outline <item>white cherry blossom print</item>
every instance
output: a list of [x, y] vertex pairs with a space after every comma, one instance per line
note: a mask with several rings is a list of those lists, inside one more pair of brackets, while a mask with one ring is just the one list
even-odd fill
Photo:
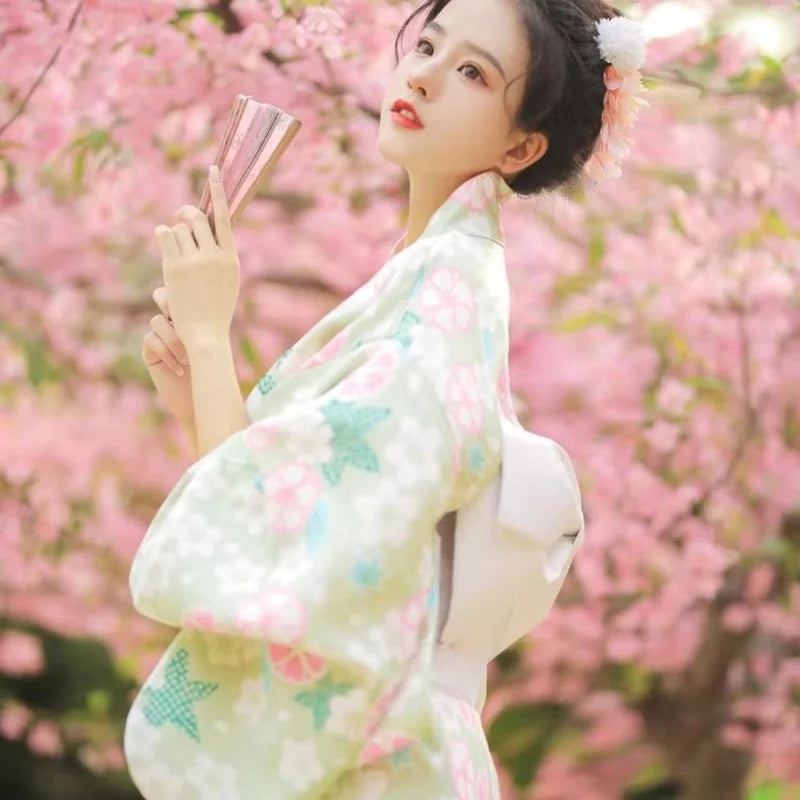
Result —
[[470, 324], [475, 308], [473, 293], [468, 283], [456, 268], [443, 266], [434, 269], [426, 275], [421, 288], [419, 300], [422, 313], [427, 321], [447, 333], [453, 333], [465, 330]]
[[264, 722], [268, 702], [261, 679], [244, 679], [240, 686], [239, 696], [234, 706], [234, 712], [239, 716], [246, 719], [252, 727]]
[[[440, 377], [442, 365], [447, 363], [451, 357], [449, 348], [452, 343], [449, 335], [432, 325], [417, 325], [412, 332], [414, 354], [427, 375]], [[443, 392], [439, 395], [443, 401], [445, 397]], [[441, 379], [435, 382], [440, 383]]]
[[302, 741], [288, 738], [284, 740], [279, 769], [280, 777], [296, 791], [303, 791], [323, 776], [323, 769], [313, 740]]
[[259, 598], [247, 600], [240, 604], [235, 613], [236, 625], [243, 635], [258, 636], [283, 644], [293, 644], [303, 637], [307, 626], [307, 612], [299, 598], [285, 587], [273, 586], [266, 590]]
[[356, 688], [343, 695], [336, 695], [331, 698], [329, 705], [330, 714], [325, 724], [325, 730], [342, 735], [352, 740], [357, 741], [363, 738], [366, 730], [364, 720], [368, 702], [365, 689]]
[[369, 364], [358, 368], [336, 386], [335, 390], [337, 395], [344, 399], [354, 399], [374, 395], [383, 391], [388, 385], [397, 368], [399, 358], [395, 352], [387, 350], [371, 360]]
[[198, 513], [188, 514], [185, 530], [186, 534], [176, 541], [176, 553], [182, 561], [200, 558], [211, 558], [222, 540], [222, 534], [215, 528], [209, 525], [206, 515]]
[[251, 596], [257, 593], [263, 585], [270, 571], [268, 566], [252, 561], [245, 557], [227, 558], [214, 568], [213, 573], [216, 580], [216, 589], [223, 595]]
[[135, 774], [135, 784], [143, 796], [149, 798], [176, 798], [181, 796], [183, 790], [187, 785], [183, 778], [169, 765], [155, 760], [136, 767]]
[[475, 800], [474, 790], [475, 778], [473, 759], [467, 744], [463, 739], [457, 738], [449, 741], [449, 750], [450, 772], [456, 792], [457, 800]]
[[278, 449], [286, 453], [288, 459], [320, 462], [329, 460], [332, 455], [332, 431], [320, 409], [303, 404], [314, 394], [313, 388], [305, 398], [300, 391], [294, 395], [288, 408], [278, 417], [265, 419], [259, 423], [260, 432], [258, 435], [267, 446], [261, 448], [256, 438], [256, 447], [249, 448], [256, 458], [259, 450], [266, 450], [265, 455], [268, 459], [270, 451]]
[[355, 784], [353, 787], [353, 800], [381, 800], [384, 796], [389, 787], [390, 781], [384, 770], [372, 768], [363, 768], [358, 771]]
[[124, 750], [127, 758], [138, 763], [146, 763], [151, 761], [160, 749], [163, 733], [161, 729], [150, 724], [145, 717], [140, 706], [136, 703], [130, 710], [126, 719], [123, 736], [124, 742]]
[[463, 728], [458, 715], [453, 712], [453, 702], [454, 698], [451, 693], [442, 691], [437, 691], [432, 694], [432, 702], [443, 729], [448, 737], [456, 737], [461, 735]]
[[388, 651], [385, 639], [385, 633], [383, 625], [376, 625], [368, 628], [361, 628], [359, 638], [354, 640], [347, 645], [346, 652], [349, 657], [364, 664], [371, 670], [377, 671], [385, 663]]
[[408, 526], [410, 519], [410, 506], [403, 492], [399, 492], [386, 481], [374, 487], [373, 493], [365, 493], [354, 498], [354, 512], [364, 519], [374, 519], [375, 512], [380, 509], [385, 518], [382, 524], [370, 526], [362, 531], [365, 544], [371, 546], [383, 545], [392, 548], [401, 548], [406, 541]]
[[151, 563], [150, 570], [147, 575], [147, 594], [153, 594], [167, 592], [174, 586], [176, 572], [181, 560], [175, 551], [168, 551], [164, 548], [161, 548], [157, 556], [152, 558]]
[[196, 790], [192, 796], [202, 800], [242, 800], [237, 788], [237, 773], [235, 768], [226, 762], [212, 758], [208, 753], [202, 752], [195, 757], [193, 764], [186, 771], [187, 782]]
[[477, 433], [483, 425], [483, 412], [478, 374], [478, 367], [464, 363], [455, 366], [449, 371], [447, 389], [449, 413], [451, 417], [461, 428], [470, 433]]
[[393, 477], [393, 482], [397, 491], [414, 493], [419, 487], [435, 485], [442, 477], [438, 454], [438, 449], [443, 446], [439, 427], [422, 425], [412, 414], [398, 420], [399, 433], [394, 441], [386, 445], [381, 456], [384, 466]]
[[278, 534], [296, 534], [304, 530], [307, 525], [314, 506], [322, 495], [322, 479], [317, 468], [309, 463], [298, 461], [277, 469], [264, 478], [263, 487], [266, 504], [266, 517], [271, 528]]

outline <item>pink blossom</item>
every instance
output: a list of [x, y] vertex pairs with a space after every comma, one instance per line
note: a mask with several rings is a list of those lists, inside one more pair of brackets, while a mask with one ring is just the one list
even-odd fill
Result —
[[328, 362], [340, 352], [347, 338], [347, 329], [342, 329], [334, 336], [316, 353], [304, 362], [299, 368], [303, 369], [319, 365]]
[[263, 478], [263, 486], [266, 503], [265, 514], [272, 529], [279, 534], [297, 534], [306, 527], [312, 511], [322, 493], [322, 480], [316, 467], [306, 462], [298, 461], [283, 466], [271, 472]]
[[366, 364], [356, 369], [336, 386], [336, 391], [342, 398], [359, 398], [377, 394], [383, 391], [387, 386], [396, 372], [398, 361], [398, 355], [390, 350], [385, 350]]
[[420, 304], [422, 313], [425, 319], [440, 329], [448, 333], [454, 333], [465, 329], [470, 323], [474, 310], [474, 297], [469, 285], [455, 267], [439, 267], [430, 271], [426, 276], [420, 290]]
[[196, 630], [210, 632], [215, 631], [215, 619], [214, 615], [211, 611], [201, 607], [197, 607], [186, 613], [184, 620], [184, 628], [188, 630]]
[[307, 612], [300, 598], [288, 589], [278, 586], [272, 586], [258, 598], [243, 601], [235, 611], [236, 627], [245, 635], [255, 635], [270, 639], [279, 644], [293, 645], [304, 636], [308, 622]]
[[57, 724], [49, 720], [40, 720], [34, 724], [28, 733], [26, 740], [29, 748], [35, 753], [39, 755], [50, 756], [60, 756], [63, 752], [63, 747], [59, 728]]
[[680, 427], [671, 423], [660, 420], [644, 432], [645, 437], [655, 450], [662, 453], [670, 451], [674, 449], [681, 431]]
[[453, 367], [449, 372], [447, 390], [450, 415], [461, 428], [472, 433], [479, 431], [483, 424], [483, 411], [477, 373], [478, 367], [474, 365], [460, 364]]
[[0, 634], [0, 671], [10, 675], [25, 675], [36, 674], [42, 671], [44, 667], [44, 659], [41, 641], [36, 637], [20, 631], [9, 630]]
[[33, 717], [33, 713], [26, 707], [16, 701], [10, 701], [4, 705], [0, 712], [0, 732], [6, 739], [18, 739], [22, 736]]

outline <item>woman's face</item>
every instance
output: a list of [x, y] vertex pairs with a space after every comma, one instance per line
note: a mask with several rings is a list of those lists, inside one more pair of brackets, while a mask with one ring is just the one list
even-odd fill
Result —
[[[505, 153], [525, 137], [517, 131], [509, 133], [510, 121], [521, 100], [529, 53], [524, 31], [512, 0], [453, 0], [419, 33], [419, 38], [400, 61], [384, 93], [378, 135], [378, 150], [389, 160], [400, 165], [414, 175], [436, 174], [467, 177], [494, 166], [506, 175], [516, 170], [513, 160], [505, 160]], [[393, 119], [390, 109], [398, 97], [410, 101], [414, 106], [423, 125], [417, 129], [405, 128]], [[506, 85], [516, 78], [513, 84], [504, 97]], [[470, 45], [482, 48], [486, 53], [475, 51]]]

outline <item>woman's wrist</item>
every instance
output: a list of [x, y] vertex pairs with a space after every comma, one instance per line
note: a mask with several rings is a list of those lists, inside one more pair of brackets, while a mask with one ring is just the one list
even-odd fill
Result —
[[196, 428], [193, 416], [191, 418], [181, 419], [179, 420], [182, 428], [183, 428], [190, 442], [192, 450], [193, 456], [196, 457], [198, 452], [198, 446]]

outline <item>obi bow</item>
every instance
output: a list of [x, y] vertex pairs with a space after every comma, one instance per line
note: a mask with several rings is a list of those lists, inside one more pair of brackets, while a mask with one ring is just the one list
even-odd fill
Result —
[[439, 645], [484, 659], [488, 662], [533, 628], [548, 614], [565, 578], [574, 554], [583, 542], [585, 529], [579, 485], [571, 462], [565, 450], [552, 439], [535, 434], [503, 418], [502, 464], [496, 477], [472, 503], [444, 516], [437, 527], [442, 540], [439, 628]]

